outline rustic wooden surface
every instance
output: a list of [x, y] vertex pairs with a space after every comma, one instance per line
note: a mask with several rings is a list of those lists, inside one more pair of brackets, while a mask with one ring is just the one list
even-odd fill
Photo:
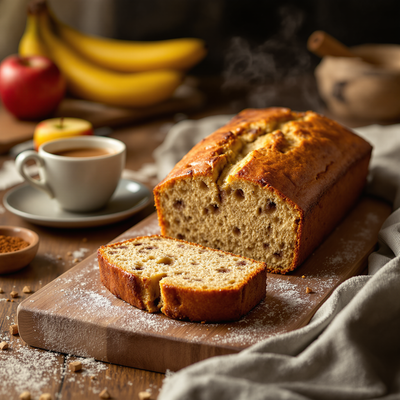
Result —
[[[25, 342], [32, 346], [79, 356], [93, 357], [100, 360], [157, 372], [175, 371], [209, 357], [237, 352], [270, 336], [296, 329], [307, 324], [315, 312], [337, 286], [350, 277], [362, 272], [368, 256], [375, 246], [379, 229], [391, 210], [386, 203], [370, 198], [363, 198], [349, 215], [300, 268], [288, 276], [268, 274], [267, 298], [243, 319], [237, 322], [218, 324], [196, 323], [173, 321], [161, 314], [151, 314], [134, 308], [105, 290], [100, 280], [96, 254], [90, 256], [73, 268], [21, 303], [18, 310], [18, 323], [20, 335]], [[146, 234], [160, 234], [156, 214], [152, 215], [114, 240], [121, 241]], [[308, 286], [313, 293], [305, 293]]]
[[[22, 391], [29, 390], [35, 400], [43, 393], [50, 393], [53, 399], [98, 399], [100, 391], [107, 388], [113, 399], [136, 399], [140, 391], [147, 390], [151, 392], [152, 399], [156, 399], [164, 378], [165, 374], [104, 362], [96, 362], [90, 359], [82, 359], [83, 369], [81, 373], [69, 372], [68, 363], [75, 358], [68, 354], [51, 352], [34, 348], [25, 344], [19, 335], [13, 336], [9, 334], [9, 326], [17, 322], [17, 308], [22, 301], [28, 301], [42, 288], [79, 264], [96, 252], [99, 246], [114, 240], [155, 212], [151, 204], [144, 210], [128, 219], [115, 224], [103, 227], [76, 229], [62, 229], [38, 226], [27, 222], [7, 211], [1, 204], [6, 189], [0, 193], [0, 225], [10, 225], [26, 227], [37, 232], [40, 238], [39, 250], [34, 260], [26, 267], [17, 273], [6, 275], [0, 275], [0, 286], [4, 293], [0, 293], [0, 341], [7, 341], [10, 346], [8, 350], [0, 351], [0, 399], [17, 399]], [[127, 168], [137, 172], [146, 163], [153, 163], [152, 152], [162, 142], [169, 127], [180, 119], [183, 115], [170, 115], [116, 128], [109, 135], [123, 141], [127, 146]], [[198, 118], [209, 115], [234, 113], [240, 111], [229, 106], [231, 100], [216, 104], [212, 96], [208, 99], [207, 108], [194, 113], [188, 113], [188, 118]], [[5, 161], [15, 158], [15, 153], [0, 153], [0, 168]], [[31, 287], [33, 294], [26, 294], [21, 291], [26, 284]], [[156, 182], [154, 179], [144, 182], [151, 190]], [[20, 294], [13, 300], [9, 293], [14, 290]], [[302, 279], [294, 275], [287, 277], [289, 283], [294, 279]], [[0, 124], [0, 130], [3, 131], [5, 124]], [[363, 267], [361, 259], [357, 269]], [[350, 276], [357, 272], [349, 271]], [[300, 280], [306, 284], [307, 280]]]

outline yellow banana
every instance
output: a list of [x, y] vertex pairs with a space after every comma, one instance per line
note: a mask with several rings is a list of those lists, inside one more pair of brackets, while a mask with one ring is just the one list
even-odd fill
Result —
[[205, 44], [203, 40], [194, 38], [186, 38], [147, 42], [115, 40], [87, 35], [67, 25], [56, 18], [50, 9], [51, 16], [55, 23], [60, 37], [74, 49], [89, 60], [99, 65], [112, 70], [123, 72], [136, 72], [160, 69], [175, 69], [184, 71], [192, 67], [202, 60], [206, 54]]
[[182, 81], [182, 73], [171, 70], [163, 70], [135, 73], [121, 73], [110, 71], [93, 64], [82, 57], [62, 41], [52, 30], [48, 14], [45, 8], [37, 13], [40, 30], [39, 31], [49, 55], [58, 66], [66, 78], [68, 90], [73, 94], [80, 98], [111, 105], [127, 107], [138, 107], [154, 105], [171, 97], [173, 93]]
[[25, 30], [21, 39], [19, 43], [18, 51], [21, 56], [28, 56], [35, 55], [48, 56], [46, 49], [44, 45], [39, 36], [38, 20], [34, 14], [28, 9], [28, 12]]

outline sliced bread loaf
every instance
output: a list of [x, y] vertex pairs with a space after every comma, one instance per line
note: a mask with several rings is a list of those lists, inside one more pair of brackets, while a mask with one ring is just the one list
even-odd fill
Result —
[[252, 309], [266, 296], [266, 264], [225, 252], [208, 248], [180, 240], [155, 235], [153, 236], [141, 237], [100, 247], [98, 253], [101, 281], [114, 295], [139, 308], [151, 312], [160, 311], [171, 318], [195, 321], [220, 322], [238, 320]]
[[314, 112], [295, 112], [285, 108], [246, 109], [222, 127], [200, 142], [177, 164], [166, 178], [155, 187], [154, 194], [161, 234], [237, 254], [267, 263], [267, 272], [284, 273], [292, 271], [304, 261], [337, 225], [357, 201], [365, 186], [372, 146], [363, 139], [348, 129], [329, 119]]

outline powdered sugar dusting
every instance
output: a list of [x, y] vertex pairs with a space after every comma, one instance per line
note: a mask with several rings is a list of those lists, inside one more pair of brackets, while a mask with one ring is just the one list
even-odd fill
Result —
[[[76, 381], [81, 389], [85, 388], [85, 378], [88, 376], [94, 376], [100, 372], [108, 369], [108, 365], [96, 361], [92, 358], [79, 358], [83, 366], [82, 371], [78, 374], [72, 374], [68, 372], [68, 364], [71, 359], [71, 355], [67, 355], [64, 363], [63, 358], [64, 356], [58, 353], [45, 351], [26, 346], [22, 344], [20, 339], [13, 339], [11, 346], [5, 351], [0, 352], [0, 374], [1, 378], [0, 393], [0, 398], [7, 398], [12, 392], [21, 393], [28, 390], [31, 394], [32, 398], [38, 398], [43, 392], [50, 392], [55, 382], [61, 383], [63, 379], [71, 381]], [[95, 380], [90, 387], [93, 393], [98, 393], [100, 390]]]
[[280, 278], [273, 278], [268, 279], [266, 299], [259, 304], [253, 311], [236, 323], [231, 324], [227, 324], [227, 331], [222, 335], [215, 335], [211, 341], [221, 344], [235, 346], [243, 348], [285, 331], [289, 325], [295, 322], [298, 316], [311, 309], [315, 306], [315, 302], [304, 292], [303, 286], [291, 281]]

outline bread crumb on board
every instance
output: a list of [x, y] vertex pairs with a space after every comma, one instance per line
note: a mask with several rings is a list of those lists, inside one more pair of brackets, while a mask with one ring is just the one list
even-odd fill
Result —
[[69, 363], [69, 367], [70, 371], [75, 372], [81, 371], [82, 369], [82, 363], [79, 361], [74, 361]]
[[15, 291], [11, 291], [10, 294], [11, 297], [13, 298], [17, 298], [19, 294], [17, 294], [19, 293]]
[[25, 391], [21, 393], [19, 397], [20, 400], [31, 400], [31, 395], [29, 391]]
[[1, 350], [5, 350], [8, 349], [9, 346], [7, 342], [3, 341], [0, 343], [0, 348]]
[[149, 392], [143, 391], [138, 393], [138, 396], [140, 400], [150, 400], [151, 398], [151, 394]]
[[31, 287], [29, 286], [24, 286], [23, 291], [22, 289], [23, 293], [28, 293], [26, 294], [31, 293], [32, 293]]
[[99, 395], [100, 398], [103, 399], [110, 399], [112, 398], [107, 389], [105, 388]]
[[10, 329], [10, 334], [13, 335], [17, 335], [19, 333], [18, 329], [18, 325], [16, 324], [12, 325], [11, 325], [9, 329]]
[[313, 293], [313, 290], [311, 288], [307, 287], [306, 289], [306, 293], [308, 294]]
[[40, 400], [52, 400], [52, 396], [49, 393], [45, 393], [41, 395], [39, 399]]

